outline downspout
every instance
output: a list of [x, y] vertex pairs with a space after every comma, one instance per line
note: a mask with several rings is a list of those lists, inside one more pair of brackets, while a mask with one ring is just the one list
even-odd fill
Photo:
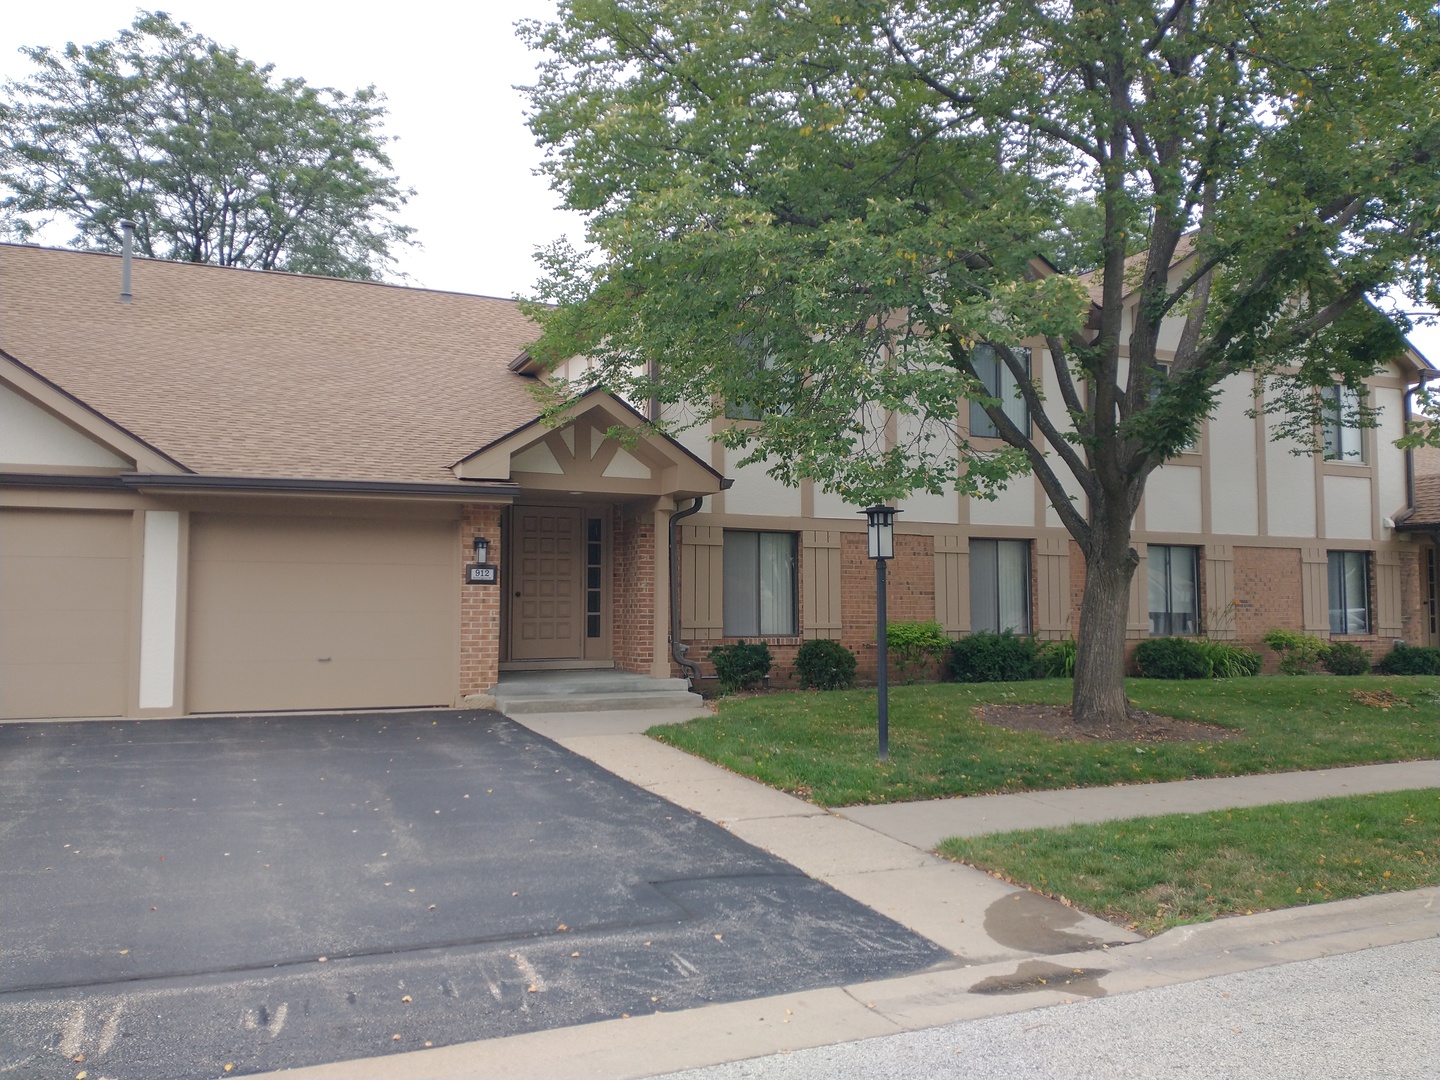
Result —
[[687, 681], [692, 687], [700, 677], [700, 667], [695, 661], [687, 659], [689, 645], [680, 641], [680, 597], [679, 562], [679, 538], [678, 525], [682, 520], [699, 512], [704, 504], [704, 496], [697, 496], [688, 508], [675, 512], [670, 519], [668, 533], [670, 606], [670, 629], [669, 636], [672, 660], [685, 671]]

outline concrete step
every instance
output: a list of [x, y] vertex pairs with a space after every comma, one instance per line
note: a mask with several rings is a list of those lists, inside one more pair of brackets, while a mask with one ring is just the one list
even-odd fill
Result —
[[512, 716], [540, 714], [623, 711], [646, 711], [702, 707], [703, 698], [687, 691], [670, 691], [639, 693], [614, 692], [565, 695], [507, 695], [497, 690], [495, 695], [498, 710]]
[[608, 670], [540, 671], [505, 673], [492, 692], [499, 710], [510, 715], [555, 713], [654, 710], [699, 707], [702, 703], [700, 696], [690, 692], [686, 680], [677, 678], [655, 679], [640, 674]]

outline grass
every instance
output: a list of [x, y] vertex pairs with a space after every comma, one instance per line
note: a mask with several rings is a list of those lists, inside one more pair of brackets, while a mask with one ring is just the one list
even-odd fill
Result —
[[939, 852], [1151, 935], [1185, 923], [1440, 884], [1440, 791], [1428, 789], [1187, 815], [1177, 814], [1047, 830], [1034, 830], [944, 841]]
[[[997, 728], [970, 716], [976, 706], [989, 703], [1069, 703], [1071, 682], [1059, 679], [1007, 684], [932, 684], [896, 687], [890, 691], [890, 762], [877, 763], [875, 691], [791, 692], [720, 701], [718, 714], [681, 725], [650, 729], [651, 736], [757, 780], [829, 806], [1325, 768], [1354, 764], [1440, 757], [1440, 678], [1295, 676], [1185, 681], [1132, 679], [1126, 684], [1131, 700], [1143, 710], [1233, 728], [1238, 735], [1229, 741], [1144, 744], [1061, 739]], [[1388, 699], [1387, 690], [1397, 699], [1389, 708], [1367, 703]]]

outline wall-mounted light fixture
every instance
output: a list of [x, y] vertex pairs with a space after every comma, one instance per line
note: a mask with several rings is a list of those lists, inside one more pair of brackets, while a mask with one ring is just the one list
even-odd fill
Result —
[[475, 560], [478, 563], [486, 563], [488, 560], [488, 553], [489, 541], [485, 538], [481, 536], [475, 536], [472, 541], [473, 545]]

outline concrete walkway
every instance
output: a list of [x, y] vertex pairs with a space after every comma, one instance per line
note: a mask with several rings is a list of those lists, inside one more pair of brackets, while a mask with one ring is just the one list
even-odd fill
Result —
[[953, 952], [956, 964], [917, 975], [673, 1013], [665, 1013], [284, 1073], [286, 1080], [357, 1080], [402, 1077], [412, 1080], [480, 1080], [518, 1075], [615, 1080], [640, 1077], [1162, 986], [1436, 936], [1440, 891], [1434, 888], [1293, 909], [1172, 930], [1152, 940], [928, 853], [937, 841], [951, 835], [1421, 787], [1440, 787], [1440, 761], [1374, 766], [1272, 776], [962, 799], [831, 811], [778, 792], [644, 737], [645, 727], [695, 716], [684, 710], [674, 712], [526, 714], [517, 720], [628, 780], [719, 824]]

